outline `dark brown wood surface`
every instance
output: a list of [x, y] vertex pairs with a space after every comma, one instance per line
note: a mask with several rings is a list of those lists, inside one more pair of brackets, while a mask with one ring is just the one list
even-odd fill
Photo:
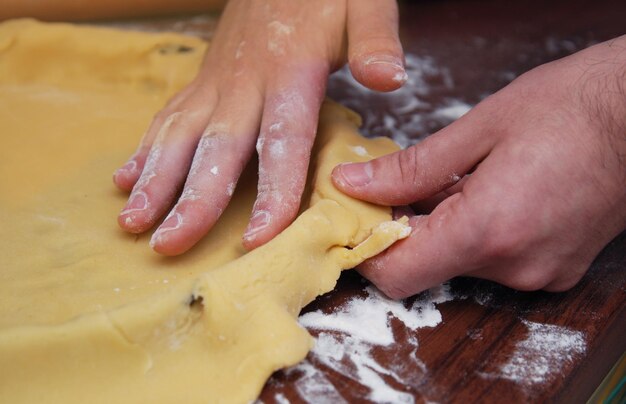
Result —
[[[412, 330], [392, 319], [396, 344], [373, 351], [379, 366], [396, 366], [399, 360], [422, 365], [405, 368], [409, 374], [401, 384], [387, 376], [381, 376], [394, 389], [411, 393], [417, 402], [585, 402], [626, 348], [626, 232], [607, 246], [578, 285], [566, 293], [518, 292], [489, 282], [472, 279], [454, 279], [449, 286], [454, 300], [437, 305], [443, 320], [437, 327]], [[438, 68], [420, 73], [428, 91], [418, 94], [420, 104], [408, 112], [398, 112], [403, 100], [389, 96], [377, 96], [348, 87], [346, 79], [330, 79], [329, 95], [359, 112], [365, 117], [364, 134], [369, 135], [391, 135], [396, 124], [410, 139], [419, 140], [450, 122], [432, 113], [453, 101], [474, 105], [532, 67], [562, 57], [592, 44], [626, 33], [626, 1], [521, 1], [514, 2], [494, 1], [426, 1], [401, 3], [401, 36], [406, 52], [422, 63], [428, 62]], [[515, 347], [529, 335], [525, 321], [559, 326], [583, 334], [586, 346], [584, 352], [572, 355], [554, 372], [548, 372], [544, 380], [531, 384], [497, 377], [497, 370], [514, 355]], [[346, 272], [342, 276], [336, 290], [320, 298], [306, 308], [305, 312], [317, 310], [330, 313], [355, 296], [361, 296], [367, 284], [354, 272]], [[305, 401], [294, 387], [303, 376], [301, 371], [279, 371], [270, 379], [260, 398], [264, 403]], [[310, 355], [308, 361], [330, 382], [346, 402], [369, 402], [370, 389], [328, 367]], [[158, 22], [129, 22], [116, 25], [156, 29], [173, 29], [210, 38], [216, 20], [207, 18], [165, 20]], [[333, 402], [321, 395], [307, 398], [310, 402]], [[410, 339], [419, 341], [417, 350], [408, 350]], [[410, 115], [420, 115], [419, 124], [411, 125]], [[531, 364], [534, 358], [525, 358]]]

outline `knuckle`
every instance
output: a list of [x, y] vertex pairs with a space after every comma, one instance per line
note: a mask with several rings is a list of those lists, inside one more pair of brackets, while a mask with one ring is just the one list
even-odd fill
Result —
[[570, 280], [557, 280], [547, 285], [542, 289], [544, 289], [549, 292], [564, 292], [572, 288], [577, 284], [579, 280], [574, 281]]
[[361, 264], [358, 268], [360, 273], [369, 280], [384, 294], [388, 297], [395, 300], [405, 298], [414, 294], [416, 290], [412, 283], [407, 281], [406, 276], [406, 272], [394, 270], [394, 266], [390, 264], [390, 258], [387, 251], [380, 255]]
[[[202, 116], [202, 111], [195, 109], [189, 109], [179, 108], [181, 109], [171, 110], [165, 109], [159, 112], [155, 122], [158, 125], [156, 135], [155, 142], [161, 140], [174, 134], [178, 134], [183, 129], [190, 128], [198, 126], [198, 121]], [[189, 133], [188, 129], [182, 132]]]
[[567, 265], [562, 265], [555, 269], [556, 276], [554, 278], [544, 289], [551, 292], [564, 292], [576, 286], [581, 280], [589, 267], [590, 262], [578, 262], [577, 264]]
[[521, 291], [534, 291], [544, 289], [552, 281], [553, 277], [552, 275], [553, 271], [549, 265], [533, 265], [523, 267], [515, 271], [514, 274], [510, 277], [509, 281], [505, 282], [505, 285]]
[[174, 112], [174, 110], [170, 108], [166, 107], [157, 112], [154, 116], [153, 121], [158, 124], [162, 124], [167, 118], [170, 115]]
[[403, 285], [393, 284], [387, 285], [381, 285], [377, 287], [388, 297], [394, 300], [397, 300], [405, 298], [411, 295], [412, 293], [406, 290]]
[[398, 180], [403, 184], [412, 185], [418, 185], [418, 171], [417, 167], [420, 153], [419, 147], [415, 147], [397, 153], [395, 158], [396, 170], [399, 176]]
[[368, 57], [372, 57], [372, 55], [385, 54], [392, 53], [393, 55], [397, 55], [401, 53], [402, 49], [398, 39], [391, 31], [387, 33], [381, 33], [369, 34], [360, 41], [355, 44], [353, 52], [353, 58], [363, 58], [365, 63], [367, 63]]
[[482, 233], [481, 238], [482, 249], [487, 260], [497, 260], [521, 256], [529, 249], [532, 241], [532, 232], [525, 218], [514, 218], [512, 214], [495, 214], [493, 218], [489, 220]]
[[553, 292], [564, 292], [571, 289], [579, 283], [582, 277], [582, 276], [579, 277], [563, 279], [560, 279], [551, 283], [544, 288], [546, 291]]
[[482, 248], [487, 260], [497, 260], [514, 256], [518, 248], [518, 235], [500, 230], [489, 230], [483, 235]]
[[201, 135], [202, 139], [217, 139], [228, 138], [231, 131], [230, 125], [226, 123], [219, 121], [213, 120], [207, 124], [204, 129]]
[[[378, 274], [368, 277], [380, 291], [388, 297], [395, 300], [405, 298], [413, 294], [410, 288], [410, 284], [403, 279], [389, 274], [388, 267], [386, 272], [384, 267], [375, 272]], [[382, 274], [383, 270], [386, 273]]]

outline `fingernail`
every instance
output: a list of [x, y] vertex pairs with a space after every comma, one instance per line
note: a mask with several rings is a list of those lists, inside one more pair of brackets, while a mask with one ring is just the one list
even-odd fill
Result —
[[390, 55], [381, 54], [371, 56], [364, 61], [364, 65], [367, 66], [371, 65], [380, 64], [392, 67], [397, 70], [405, 71], [402, 61], [398, 58]]
[[359, 187], [364, 186], [370, 183], [373, 177], [372, 166], [370, 162], [365, 163], [346, 163], [339, 166], [340, 181], [351, 187]]
[[158, 231], [161, 232], [173, 230], [177, 229], [181, 226], [183, 221], [182, 219], [182, 215], [178, 212], [174, 212], [169, 215], [159, 227]]
[[147, 198], [144, 192], [139, 191], [135, 193], [129, 201], [124, 210], [120, 213], [121, 215], [129, 213], [135, 211], [139, 211], [147, 209]]
[[181, 227], [183, 223], [183, 219], [181, 214], [177, 212], [171, 212], [168, 216], [164, 221], [154, 233], [151, 238], [149, 245], [153, 248], [159, 242], [161, 237], [163, 233], [175, 230]]
[[255, 212], [251, 219], [248, 228], [244, 234], [244, 238], [248, 239], [252, 238], [259, 232], [267, 227], [271, 221], [271, 216], [269, 212], [262, 210]]
[[135, 160], [130, 160], [123, 166], [117, 169], [114, 173], [114, 177], [117, 177], [119, 174], [126, 173], [134, 172], [137, 166], [137, 164]]
[[408, 79], [408, 76], [406, 72], [403, 68], [403, 70], [398, 72], [393, 76], [392, 80], [396, 82], [401, 84], [405, 83]]
[[388, 55], [374, 55], [365, 60], [364, 65], [366, 68], [370, 66], [376, 65], [384, 68], [387, 70], [387, 74], [393, 73], [392, 80], [398, 83], [403, 83], [407, 81], [408, 77], [404, 66], [400, 58]]
[[137, 164], [135, 160], [129, 160], [125, 165], [121, 167], [118, 171], [129, 171], [131, 172], [135, 170], [137, 166]]
[[161, 233], [158, 229], [152, 236], [149, 242], [149, 246], [153, 249], [154, 249], [155, 245], [160, 242], [161, 234]]

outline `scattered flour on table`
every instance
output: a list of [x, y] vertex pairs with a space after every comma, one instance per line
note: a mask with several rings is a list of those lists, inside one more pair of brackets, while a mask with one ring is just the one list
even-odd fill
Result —
[[278, 404], [289, 404], [289, 400], [283, 395], [281, 394], [277, 394], [274, 398]]
[[552, 54], [569, 53], [573, 53], [578, 50], [578, 46], [573, 41], [565, 39], [558, 38], [553, 36], [548, 36], [545, 41], [545, 48], [548, 53]]
[[506, 363], [495, 372], [485, 373], [480, 373], [482, 377], [507, 379], [527, 387], [532, 387], [532, 385], [547, 382], [560, 373], [564, 366], [571, 364], [574, 358], [585, 353], [587, 347], [583, 333], [565, 327], [522, 320], [528, 331], [528, 337], [516, 344], [515, 350]]
[[346, 402], [333, 385], [320, 370], [315, 367], [306, 360], [296, 366], [287, 370], [287, 373], [295, 371], [301, 372], [301, 375], [295, 383], [295, 388], [299, 396], [308, 402], [313, 402], [323, 404], [342, 404]]
[[374, 350], [394, 347], [396, 340], [392, 328], [391, 320], [395, 318], [403, 323], [405, 327], [413, 331], [425, 327], [434, 327], [442, 322], [442, 316], [436, 305], [453, 299], [448, 285], [445, 284], [423, 293], [411, 304], [389, 299], [372, 286], [366, 287], [366, 297], [354, 297], [330, 314], [325, 314], [320, 311], [306, 313], [299, 318], [300, 325], [318, 332], [315, 346], [310, 355], [306, 360], [286, 371], [302, 373], [295, 385], [301, 399], [307, 402], [340, 403], [345, 401], [332, 384], [313, 364], [318, 363], [368, 388], [367, 400], [382, 403], [413, 403], [414, 399], [412, 395], [394, 388], [388, 381], [393, 380], [399, 385], [408, 385], [411, 377], [415, 377], [415, 368], [425, 373], [427, 369], [421, 360], [415, 355], [418, 347], [418, 340], [413, 336], [409, 337], [411, 355], [398, 355], [397, 362], [385, 367], [376, 360], [373, 354]]
[[329, 87], [331, 97], [360, 113], [363, 119], [363, 132], [369, 136], [389, 136], [399, 145], [404, 148], [418, 141], [435, 130], [452, 122], [470, 110], [473, 106], [460, 99], [445, 95], [454, 93], [455, 84], [449, 68], [438, 65], [433, 57], [407, 53], [406, 58], [407, 81], [400, 89], [387, 93], [380, 93], [369, 90], [357, 82], [352, 76], [347, 66], [330, 76]]

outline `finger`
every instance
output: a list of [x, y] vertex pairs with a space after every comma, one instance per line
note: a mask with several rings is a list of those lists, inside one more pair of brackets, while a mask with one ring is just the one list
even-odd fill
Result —
[[403, 51], [398, 35], [398, 13], [396, 0], [348, 0], [347, 8], [348, 58], [351, 71], [356, 80], [368, 88], [379, 91], [392, 91], [402, 86], [407, 79], [407, 75], [405, 71]]
[[336, 187], [350, 196], [375, 203], [387, 205], [398, 205], [407, 204], [430, 197], [453, 185], [487, 155], [495, 143], [496, 139], [484, 117], [491, 116], [481, 111], [472, 111], [460, 119], [414, 146], [365, 163], [341, 164], [333, 170], [332, 179]]
[[265, 107], [257, 149], [259, 156], [259, 174], [258, 193], [249, 224], [243, 238], [244, 247], [252, 249], [267, 242], [292, 222], [298, 213], [302, 194], [305, 186], [311, 150], [315, 137], [319, 112], [325, 90], [328, 68], [321, 67], [298, 68], [298, 72], [282, 76], [278, 81], [268, 88]]
[[[221, 102], [218, 106], [201, 138], [194, 156], [192, 165], [182, 195], [165, 220], [154, 233], [150, 243], [153, 249], [159, 253], [167, 255], [176, 255], [184, 253], [194, 245], [214, 226], [231, 199], [237, 182], [254, 149], [254, 145], [259, 126], [262, 105], [260, 96], [254, 97], [254, 91], [246, 91], [246, 97], [231, 95], [230, 101]], [[238, 105], [241, 99], [249, 100], [245, 105]]]
[[464, 185], [472, 174], [468, 174], [463, 177], [457, 182], [449, 187], [431, 197], [411, 204], [411, 207], [417, 212], [421, 214], [426, 214], [431, 212], [442, 202], [449, 197], [455, 194], [463, 191]]
[[113, 176], [114, 183], [123, 191], [131, 191], [133, 187], [139, 178], [143, 169], [150, 150], [157, 133], [165, 121], [166, 117], [164, 114], [157, 114], [151, 123], [147, 131], [144, 135], [136, 151], [123, 166], [116, 170]]
[[413, 229], [409, 237], [396, 243], [385, 252], [365, 262], [358, 267], [359, 272], [373, 283], [388, 296], [395, 299], [404, 298], [439, 284], [474, 268], [478, 237], [475, 237], [470, 212], [465, 203], [463, 193], [457, 193], [445, 200], [429, 215], [411, 217], [409, 223]]
[[114, 183], [123, 191], [131, 191], [141, 174], [154, 140], [165, 121], [171, 114], [179, 110], [179, 105], [191, 94], [193, 87], [188, 86], [171, 99], [166, 107], [158, 113], [157, 113], [143, 137], [135, 153], [129, 158], [125, 164], [114, 172], [113, 179]]
[[163, 123], [154, 141], [140, 177], [134, 186], [127, 204], [118, 217], [118, 223], [124, 230], [134, 233], [138, 233], [148, 230], [168, 209], [181, 187], [187, 174], [194, 151], [201, 133], [207, 123], [209, 115], [202, 107], [173, 112]]

